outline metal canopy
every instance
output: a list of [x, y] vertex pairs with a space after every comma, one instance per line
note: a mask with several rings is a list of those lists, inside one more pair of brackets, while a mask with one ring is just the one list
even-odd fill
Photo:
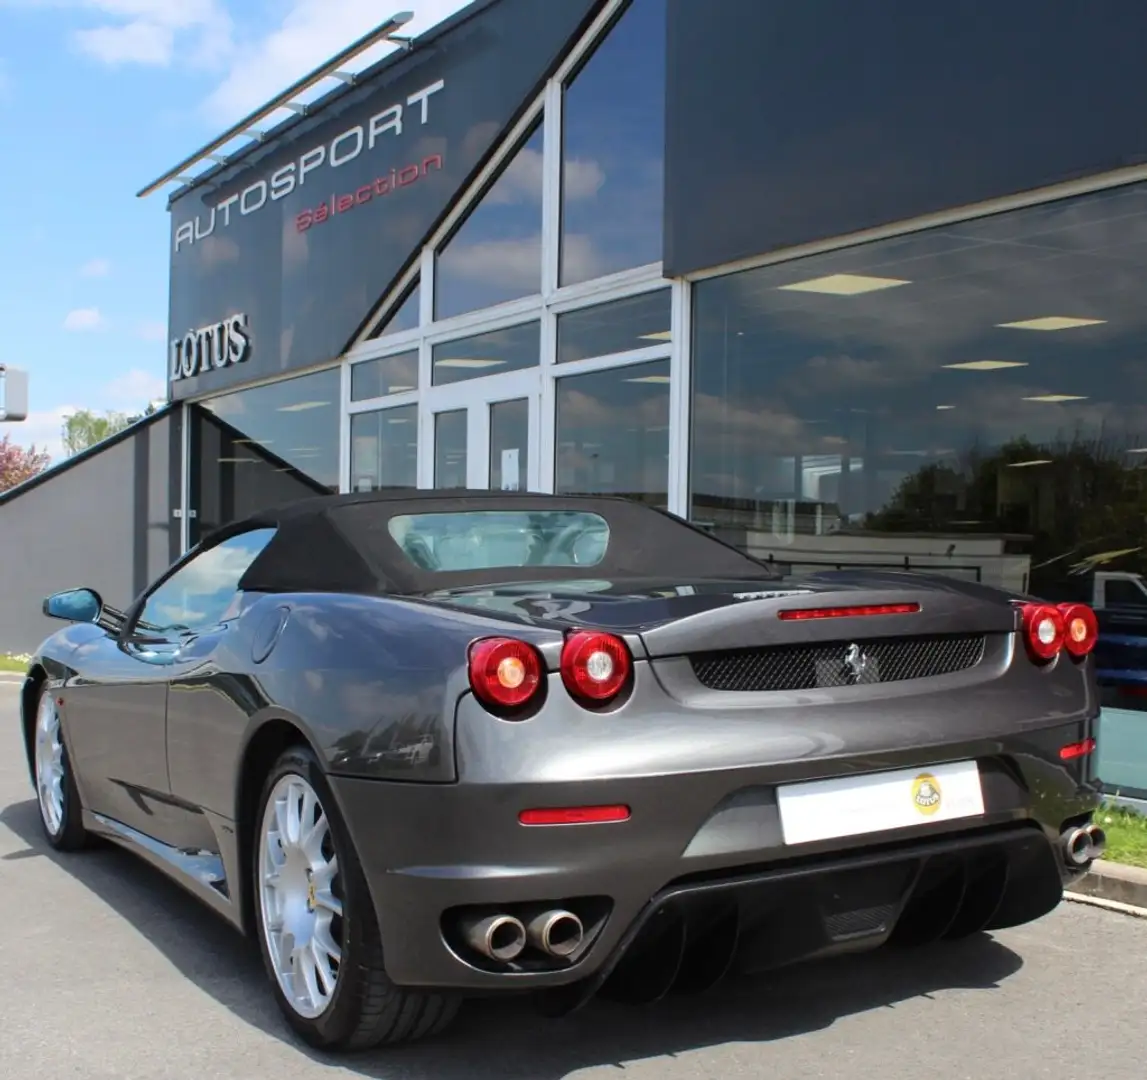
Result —
[[279, 109], [286, 108], [304, 116], [309, 110], [309, 105], [292, 100], [295, 96], [329, 76], [352, 85], [358, 76], [339, 70], [342, 65], [381, 41], [391, 41], [410, 47], [410, 39], [395, 36], [395, 31], [413, 20], [413, 12], [403, 11], [394, 15], [326, 62], [294, 83], [281, 93], [139, 191], [137, 197], [146, 197], [170, 181], [175, 180], [185, 183], [194, 183], [199, 177], [184, 175], [185, 170], [204, 161], [226, 164], [231, 158], [215, 153], [234, 138], [245, 135], [256, 141], [264, 141], [270, 133], [254, 129], [255, 125]]

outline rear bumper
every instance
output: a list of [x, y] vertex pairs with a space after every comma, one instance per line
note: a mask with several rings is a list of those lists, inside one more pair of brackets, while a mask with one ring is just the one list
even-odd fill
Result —
[[872, 849], [844, 856], [678, 881], [658, 892], [630, 925], [598, 969], [577, 983], [544, 992], [543, 1000], [555, 1014], [572, 1010], [603, 988], [613, 998], [641, 1002], [654, 1001], [671, 990], [704, 991], [731, 970], [749, 974], [816, 958], [877, 948], [891, 941], [912, 946], [1028, 922], [1050, 912], [1062, 899], [1064, 876], [1056, 850], [1037, 827], [1028, 824]]
[[[970, 758], [980, 761], [985, 808], [983, 817], [793, 847], [784, 845], [776, 799], [777, 768], [767, 767], [574, 781], [425, 785], [330, 777], [375, 900], [389, 975], [398, 985], [451, 988], [467, 991], [551, 990], [558, 1001], [592, 992], [613, 972], [612, 984], [626, 982], [627, 955], [648, 973], [655, 958], [677, 980], [705, 981], [696, 957], [720, 958], [752, 970], [846, 949], [876, 947], [894, 934], [909, 939], [1012, 925], [1038, 918], [1059, 903], [1064, 884], [1080, 874], [1066, 867], [1056, 845], [1065, 823], [1086, 819], [1099, 801], [1092, 786], [1057, 760], [1053, 749], [1077, 737], [1076, 724], [1033, 733], [1009, 748], [997, 740], [946, 748], [942, 755], [899, 753], [861, 762], [821, 762], [821, 772], [871, 771]], [[563, 907], [578, 914], [587, 929], [583, 946], [566, 962], [541, 957], [499, 966], [467, 951], [455, 932], [459, 916], [468, 912], [522, 912], [536, 906]], [[517, 820], [521, 808], [618, 803], [632, 807], [629, 821], [608, 825], [524, 827]]]

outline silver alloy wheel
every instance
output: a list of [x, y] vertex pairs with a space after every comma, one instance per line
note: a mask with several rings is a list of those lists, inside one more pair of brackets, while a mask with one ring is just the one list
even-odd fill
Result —
[[341, 962], [342, 902], [335, 890], [338, 868], [328, 821], [316, 792], [307, 780], [296, 774], [286, 774], [274, 785], [264, 809], [258, 852], [258, 884], [264, 937], [279, 987], [295, 1013], [310, 1020], [322, 1015], [335, 993]]
[[59, 716], [56, 703], [51, 693], [46, 693], [41, 696], [37, 712], [34, 750], [37, 792], [41, 815], [46, 828], [54, 839], [62, 829], [64, 817], [64, 773], [63, 750]]

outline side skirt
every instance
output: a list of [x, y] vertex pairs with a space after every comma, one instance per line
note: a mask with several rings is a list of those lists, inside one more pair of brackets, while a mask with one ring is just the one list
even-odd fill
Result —
[[237, 929], [242, 930], [242, 915], [228, 894], [229, 887], [222, 857], [218, 854], [205, 851], [190, 852], [170, 846], [123, 823], [85, 809], [82, 814], [85, 828], [137, 855], [217, 913]]

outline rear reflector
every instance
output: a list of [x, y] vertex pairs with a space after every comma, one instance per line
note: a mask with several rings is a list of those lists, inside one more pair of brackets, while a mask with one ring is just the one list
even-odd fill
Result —
[[780, 620], [789, 621], [866, 616], [889, 615], [916, 613], [920, 611], [920, 605], [914, 602], [903, 603], [824, 608], [788, 609], [778, 612]]
[[1061, 748], [1059, 755], [1062, 760], [1067, 761], [1074, 760], [1089, 755], [1095, 751], [1097, 744], [1095, 738], [1089, 738], [1080, 742], [1069, 744]]
[[623, 805], [609, 805], [585, 807], [533, 809], [520, 811], [519, 820], [521, 824], [531, 826], [574, 825], [581, 824], [613, 823], [627, 821], [630, 816], [630, 807]]

